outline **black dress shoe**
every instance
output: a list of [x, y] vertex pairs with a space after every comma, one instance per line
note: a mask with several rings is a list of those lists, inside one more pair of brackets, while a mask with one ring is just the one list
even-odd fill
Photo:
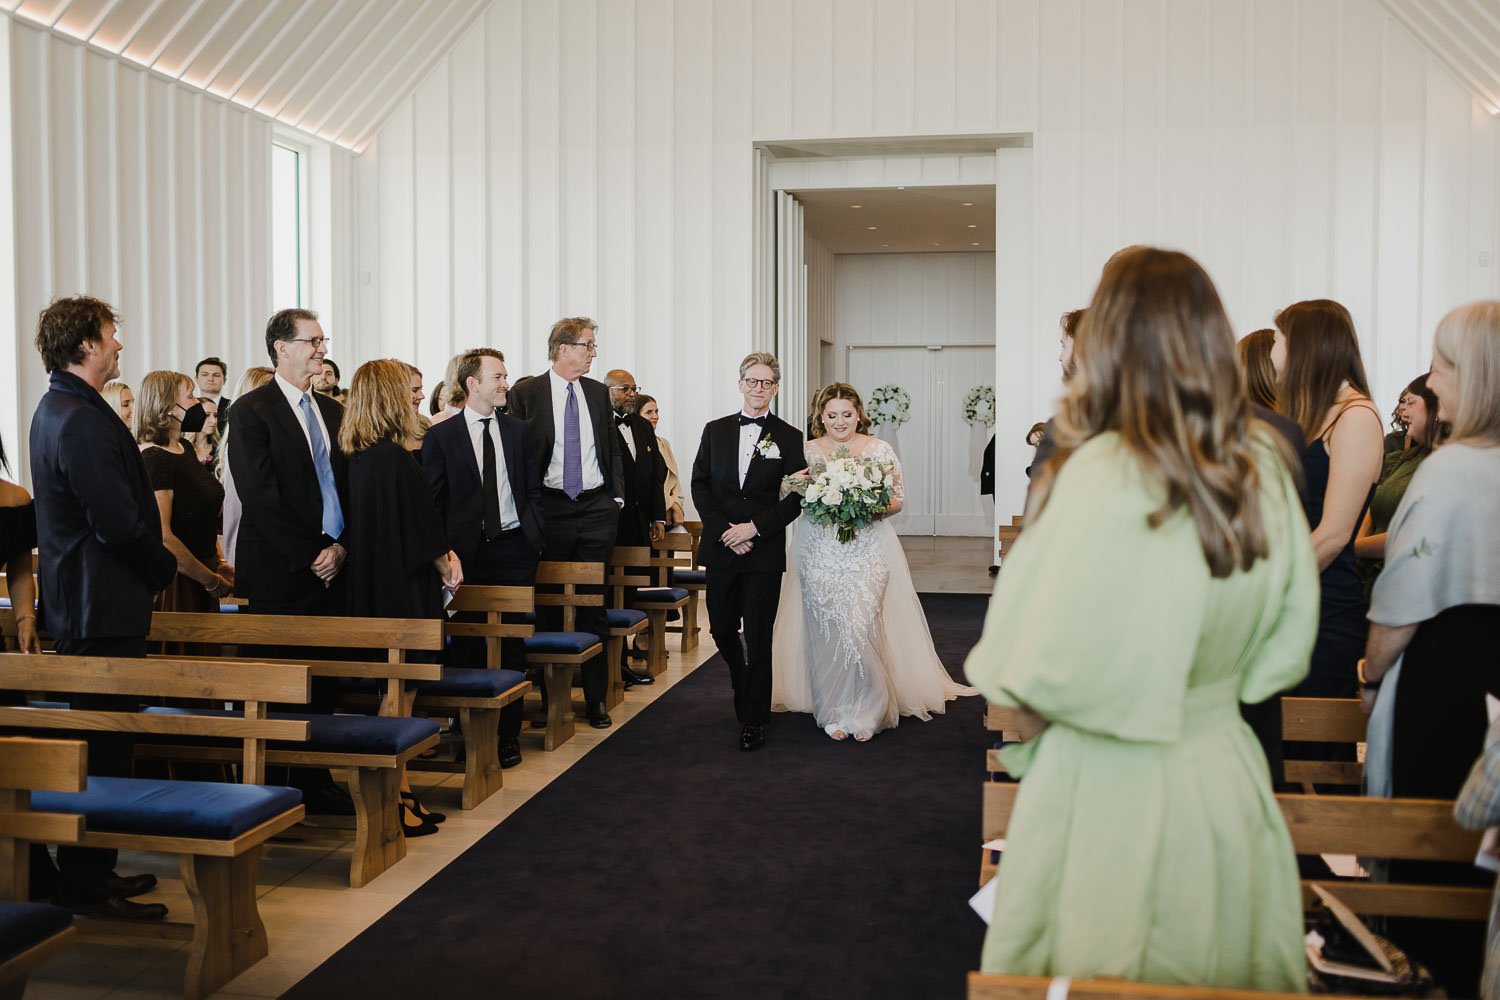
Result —
[[444, 813], [431, 811], [421, 804], [414, 793], [403, 791], [398, 794], [403, 803], [416, 817], [426, 822], [437, 824], [444, 823], [447, 817]]
[[145, 894], [153, 890], [157, 884], [157, 877], [153, 874], [147, 873], [131, 876], [121, 876], [114, 872], [111, 872], [104, 877], [104, 887], [108, 895], [128, 899]]
[[502, 769], [509, 769], [519, 765], [522, 761], [522, 756], [518, 740], [502, 740], [499, 749], [499, 761]]
[[409, 814], [409, 807], [403, 808], [397, 805], [398, 822], [405, 837], [410, 838], [426, 836], [440, 832], [437, 824], [427, 819], [422, 819], [417, 825], [407, 825], [406, 818]]
[[76, 915], [135, 921], [163, 921], [167, 914], [167, 907], [159, 903], [136, 903], [117, 896], [111, 896], [101, 900], [83, 902], [62, 897], [54, 898], [55, 904], [71, 911]]
[[622, 678], [626, 686], [629, 687], [638, 685], [643, 686], [654, 684], [654, 678], [647, 674], [639, 673], [627, 667], [622, 666], [621, 671]]
[[603, 703], [590, 703], [587, 707], [587, 719], [590, 726], [597, 729], [606, 729], [611, 727], [612, 720], [605, 710]]
[[750, 724], [743, 726], [740, 737], [740, 750], [746, 752], [753, 751], [764, 745], [766, 741], [766, 725]]

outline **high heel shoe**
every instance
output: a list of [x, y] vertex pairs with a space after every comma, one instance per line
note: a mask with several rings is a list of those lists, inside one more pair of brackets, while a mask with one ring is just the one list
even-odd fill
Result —
[[399, 793], [403, 804], [419, 819], [425, 822], [429, 822], [435, 825], [442, 824], [447, 818], [445, 813], [429, 811], [417, 798], [413, 792], [403, 791]]
[[407, 823], [408, 813], [416, 817], [415, 812], [408, 807], [398, 804], [398, 822], [405, 837], [410, 838], [426, 836], [439, 832], [436, 824], [419, 817], [420, 822], [414, 826]]

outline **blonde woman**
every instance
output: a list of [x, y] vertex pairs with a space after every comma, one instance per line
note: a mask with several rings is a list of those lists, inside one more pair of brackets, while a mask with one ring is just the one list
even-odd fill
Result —
[[119, 416], [128, 428], [134, 433], [134, 393], [129, 385], [120, 381], [113, 381], [106, 384], [101, 391], [101, 394]]
[[[448, 547], [444, 524], [423, 471], [410, 450], [420, 431], [412, 404], [408, 365], [389, 359], [366, 362], [354, 374], [337, 443], [349, 458], [349, 499], [345, 537], [349, 554], [349, 608], [352, 615], [385, 618], [441, 618], [443, 613], [443, 589], [456, 590], [463, 580], [458, 558]], [[404, 787], [402, 824], [407, 837], [435, 833], [439, 815], [427, 812]]]
[[1055, 424], [1056, 452], [1038, 472], [1022, 535], [999, 577], [982, 633], [965, 666], [969, 677], [992, 701], [1031, 713], [1042, 730], [1033, 740], [1001, 751], [1008, 771], [1023, 778], [998, 875], [996, 910], [985, 940], [980, 968], [989, 973], [1129, 980], [1299, 992], [1306, 982], [1300, 885], [1293, 847], [1273, 795], [1267, 762], [1236, 709], [1287, 689], [1305, 674], [1317, 624], [1317, 578], [1313, 550], [1293, 480], [1267, 428], [1253, 422], [1235, 359], [1234, 336], [1213, 284], [1199, 265], [1182, 253], [1133, 247], [1110, 259], [1076, 336], [1076, 364]]
[[218, 528], [225, 491], [183, 439], [183, 423], [198, 407], [192, 379], [180, 372], [152, 371], [141, 381], [137, 409], [137, 438], [160, 512], [164, 545], [177, 558], [178, 572], [171, 585], [155, 597], [155, 610], [217, 611], [218, 599], [228, 594], [233, 587], [234, 569], [223, 557], [218, 545]]

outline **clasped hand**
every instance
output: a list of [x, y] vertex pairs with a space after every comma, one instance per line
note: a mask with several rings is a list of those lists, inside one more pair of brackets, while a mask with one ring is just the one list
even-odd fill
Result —
[[720, 541], [736, 555], [746, 555], [753, 549], [753, 540], [758, 534], [758, 529], [752, 521], [738, 524], [732, 524], [721, 536]]
[[325, 587], [330, 585], [341, 569], [347, 555], [346, 551], [341, 544], [335, 542], [321, 551], [311, 565], [312, 572], [324, 583]]

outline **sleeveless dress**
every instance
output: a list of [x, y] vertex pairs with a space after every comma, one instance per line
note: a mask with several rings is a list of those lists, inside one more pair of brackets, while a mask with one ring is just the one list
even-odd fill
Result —
[[[1376, 488], [1372, 484], [1349, 538], [1334, 560], [1320, 574], [1319, 628], [1307, 678], [1288, 694], [1299, 697], [1350, 698], [1357, 696], [1356, 662], [1364, 653], [1367, 629], [1365, 592], [1354, 551], [1354, 541]], [[1326, 442], [1338, 420], [1356, 403], [1348, 403], [1336, 416], [1324, 433], [1305, 447], [1301, 455], [1307, 490], [1303, 501], [1308, 525], [1314, 529], [1321, 521], [1331, 462]]]
[[[899, 539], [889, 521], [883, 518], [860, 530], [848, 544], [838, 542], [837, 529], [800, 519], [790, 531], [792, 553], [780, 598], [773, 641], [773, 711], [811, 712], [818, 726], [862, 739], [897, 725], [902, 714], [928, 721], [933, 713], [944, 713], [947, 700], [977, 692], [953, 681], [937, 656]], [[899, 462], [889, 443], [870, 437], [857, 456], [896, 463], [895, 496], [904, 497]], [[834, 456], [815, 439], [804, 446], [812, 469]]]
[[1078, 449], [1060, 470], [1046, 509], [1026, 526], [1000, 575], [980, 640], [965, 663], [968, 677], [994, 703], [1028, 707], [1049, 721], [1040, 736], [1002, 751], [1006, 768], [1022, 778], [998, 872], [997, 903], [981, 954], [983, 971], [1034, 976], [1113, 977], [1146, 982], [1301, 992], [1305, 989], [1302, 910], [1297, 866], [1264, 756], [1236, 706], [1262, 701], [1302, 679], [1316, 629], [1316, 563], [1295, 487], [1266, 433], [1256, 451], [1269, 555], [1223, 578], [1211, 577], [1192, 518], [1180, 510], [1154, 530], [1147, 523], [1161, 496], [1115, 433], [1101, 434]]

